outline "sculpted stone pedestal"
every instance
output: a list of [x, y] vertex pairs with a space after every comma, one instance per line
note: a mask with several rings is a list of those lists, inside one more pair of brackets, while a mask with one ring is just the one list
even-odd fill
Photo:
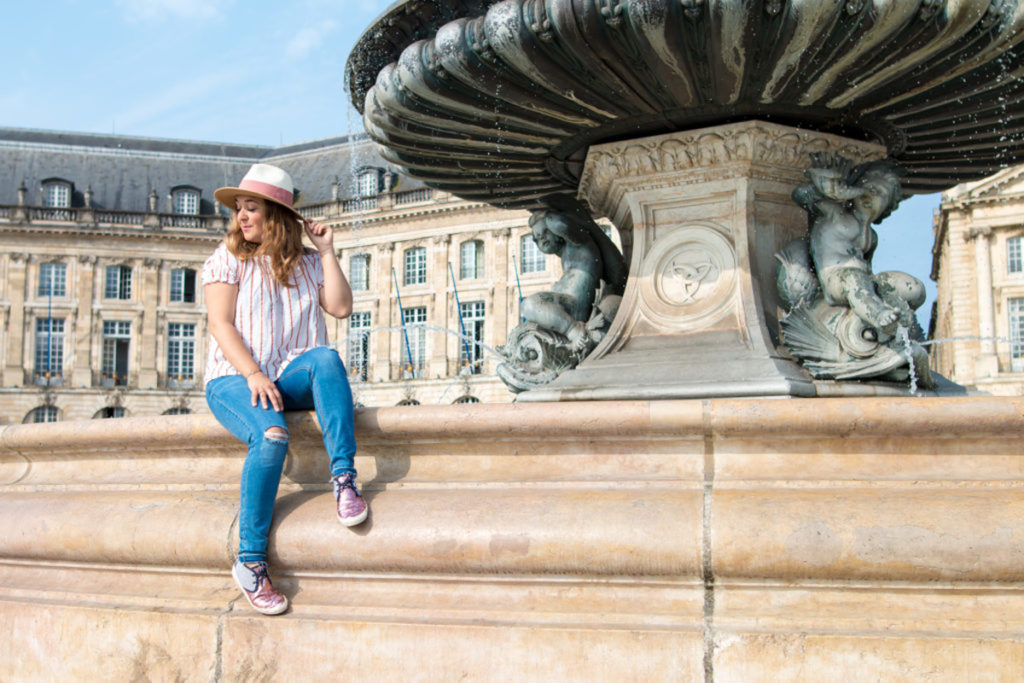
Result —
[[606, 338], [577, 368], [540, 389], [519, 394], [518, 401], [761, 396], [812, 396], [817, 393], [807, 373], [778, 349], [778, 302], [775, 281], [775, 252], [808, 229], [806, 213], [789, 198], [793, 189], [803, 182], [812, 152], [838, 152], [857, 163], [886, 156], [884, 146], [757, 121], [733, 124], [590, 147], [578, 192], [595, 216], [608, 216], [620, 232], [631, 271], [620, 310]]

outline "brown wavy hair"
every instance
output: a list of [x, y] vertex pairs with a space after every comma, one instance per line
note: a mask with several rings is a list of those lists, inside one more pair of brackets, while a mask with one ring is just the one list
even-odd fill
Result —
[[292, 274], [304, 252], [302, 237], [303, 232], [301, 223], [294, 214], [272, 202], [262, 200], [265, 206], [264, 219], [263, 242], [257, 243], [246, 240], [239, 225], [237, 211], [233, 211], [231, 225], [225, 238], [225, 242], [229, 251], [240, 260], [245, 260], [262, 255], [270, 255], [272, 276], [283, 286], [290, 287]]

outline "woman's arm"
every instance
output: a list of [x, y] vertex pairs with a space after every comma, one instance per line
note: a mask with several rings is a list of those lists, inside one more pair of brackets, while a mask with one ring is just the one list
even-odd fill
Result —
[[308, 221], [304, 224], [308, 235], [321, 257], [324, 276], [324, 285], [319, 294], [319, 304], [328, 313], [336, 318], [343, 319], [351, 315], [353, 306], [353, 298], [350, 286], [342, 271], [333, 247], [333, 230], [324, 224]]
[[283, 401], [275, 384], [265, 375], [252, 357], [234, 323], [235, 306], [239, 285], [220, 282], [205, 284], [204, 291], [209, 329], [224, 356], [241, 375], [245, 377], [252, 395], [252, 406], [256, 406], [258, 399], [265, 410], [268, 406], [268, 401], [278, 413], [283, 410]]

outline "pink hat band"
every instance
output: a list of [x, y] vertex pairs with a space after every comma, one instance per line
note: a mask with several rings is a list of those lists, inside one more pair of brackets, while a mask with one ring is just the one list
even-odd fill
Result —
[[249, 191], [264, 195], [276, 201], [289, 207], [293, 206], [293, 192], [283, 188], [267, 183], [251, 179], [243, 179], [239, 184], [238, 189]]

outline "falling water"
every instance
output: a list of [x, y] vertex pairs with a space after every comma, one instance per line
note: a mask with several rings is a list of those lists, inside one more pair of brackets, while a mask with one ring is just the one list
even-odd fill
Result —
[[[911, 352], [911, 342], [907, 329], [901, 325], [897, 329], [896, 338], [903, 348], [901, 354], [907, 359], [910, 378], [909, 388], [911, 393], [916, 395], [918, 391], [918, 379], [915, 369], [915, 364]], [[991, 341], [1011, 343], [1011, 340], [1005, 337], [988, 336], [958, 336], [915, 342], [920, 346], [924, 347], [946, 343], [968, 341]]]
[[911, 347], [911, 342], [907, 328], [903, 325], [899, 325], [896, 332], [896, 338], [903, 348], [902, 354], [908, 363], [909, 377], [909, 389], [911, 394], [917, 395], [918, 391], [918, 379], [917, 375]]

